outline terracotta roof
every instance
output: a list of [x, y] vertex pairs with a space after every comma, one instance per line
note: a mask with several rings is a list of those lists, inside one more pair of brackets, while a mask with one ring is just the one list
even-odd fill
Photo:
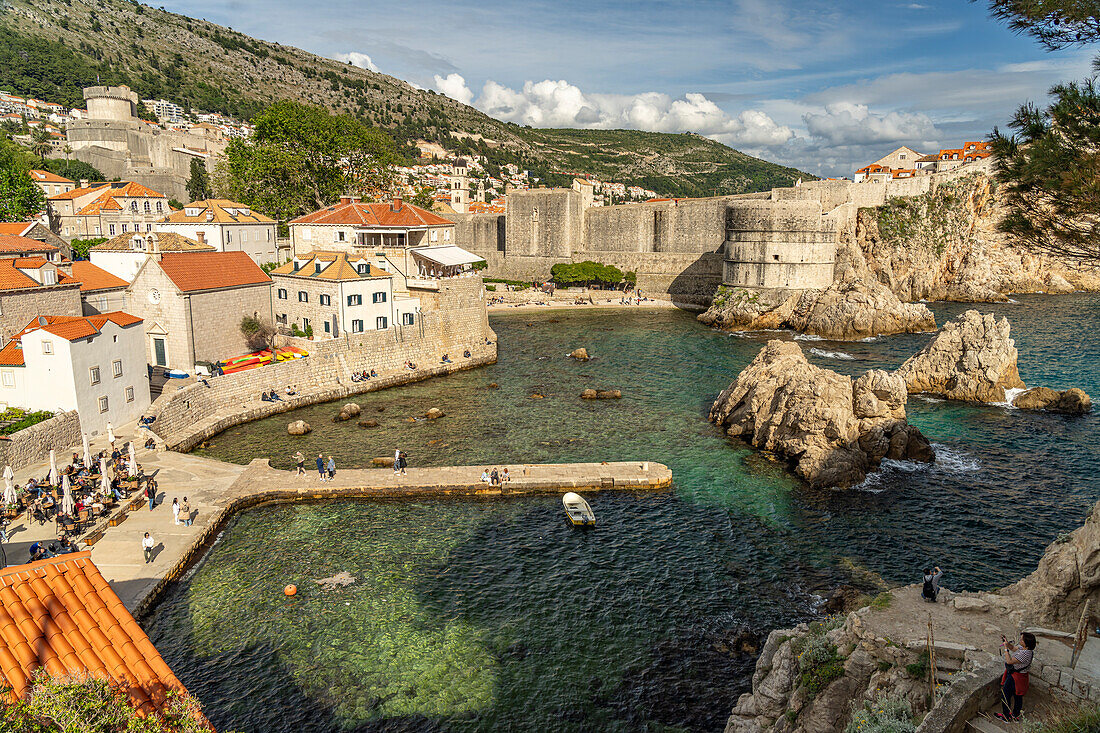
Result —
[[90, 292], [102, 290], [126, 288], [128, 282], [102, 269], [88, 261], [82, 260], [72, 262], [72, 278], [81, 282], [80, 292]]
[[[203, 223], [257, 223], [272, 224], [274, 220], [252, 210], [246, 205], [222, 199], [207, 199], [186, 204], [182, 210], [178, 210], [161, 220], [164, 223], [186, 223], [190, 224]], [[187, 209], [200, 209], [198, 216], [187, 216]], [[213, 213], [212, 219], [207, 219], [207, 212]], [[241, 210], [247, 210], [249, 214], [244, 214]]]
[[223, 252], [165, 253], [159, 263], [162, 270], [182, 292], [186, 292], [264, 284], [268, 284], [272, 281], [268, 276], [244, 251]]
[[60, 176], [48, 171], [37, 169], [33, 169], [28, 172], [31, 178], [38, 182], [55, 183], [75, 183], [71, 180]]
[[104, 184], [100, 183], [84, 187], [79, 187], [75, 188], [70, 191], [51, 195], [46, 198], [49, 200], [65, 200], [76, 199], [96, 192], [100, 192], [111, 184]]
[[4, 569], [0, 575], [0, 674], [10, 688], [9, 699], [15, 701], [27, 695], [34, 671], [43, 666], [52, 676], [83, 672], [125, 686], [134, 707], [144, 714], [165, 710], [168, 690], [187, 691], [90, 559], [90, 553], [85, 551]]
[[15, 267], [13, 259], [0, 259], [0, 291], [30, 288], [41, 287], [41, 284]]
[[[271, 272], [272, 275], [284, 275], [314, 279], [339, 280], [357, 280], [375, 278], [390, 278], [392, 274], [383, 269], [369, 263], [366, 259], [345, 253], [316, 251], [294, 259], [282, 265]], [[359, 264], [365, 264], [367, 268], [366, 273], [359, 273], [358, 268]], [[321, 264], [321, 271], [317, 272], [317, 264]], [[298, 261], [302, 262], [301, 267], [295, 267]]]
[[0, 233], [0, 253], [59, 252], [58, 247], [41, 241], [20, 236], [9, 235]]
[[[291, 220], [289, 224], [320, 224], [404, 228], [430, 226], [454, 226], [453, 222], [424, 209], [396, 200], [392, 203], [372, 203], [352, 202], [337, 204]], [[400, 208], [394, 211], [398, 203]]]
[[[66, 340], [73, 341], [97, 335], [108, 321], [122, 327], [133, 325], [142, 322], [142, 318], [120, 311], [115, 311], [92, 316], [58, 316], [40, 315], [31, 320], [26, 327], [12, 338], [18, 341], [22, 336], [37, 330], [41, 329]], [[44, 319], [45, 323], [40, 322]]]
[[34, 227], [35, 222], [31, 221], [23, 222], [0, 222], [0, 235], [21, 236]]
[[201, 244], [195, 240], [173, 232], [142, 232], [140, 233], [127, 233], [115, 236], [107, 241], [91, 247], [89, 251], [109, 251], [136, 252], [141, 253], [145, 250], [134, 250], [130, 244], [135, 237], [147, 238], [150, 234], [155, 234], [157, 239], [158, 247], [161, 252], [211, 252], [216, 251], [215, 247], [205, 244]]
[[13, 339], [8, 342], [0, 351], [0, 365], [7, 366], [24, 366], [23, 352], [19, 342]]

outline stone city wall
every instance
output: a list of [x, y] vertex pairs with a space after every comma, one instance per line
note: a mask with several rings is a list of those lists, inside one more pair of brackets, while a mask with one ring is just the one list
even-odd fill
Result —
[[[81, 426], [78, 412], [74, 410], [56, 414], [54, 417], [19, 431], [0, 441], [0, 465], [9, 465], [15, 471], [48, 460], [50, 449], [65, 451], [69, 446], [80, 445], [82, 441]], [[59, 453], [58, 458], [59, 465], [68, 462], [68, 456]]]
[[[196, 383], [157, 399], [149, 413], [157, 417], [151, 428], [171, 449], [186, 451], [227, 428], [306, 405], [330, 401], [496, 362], [496, 336], [489, 327], [481, 278], [460, 278], [443, 282], [434, 304], [440, 309], [423, 311], [418, 324], [320, 341], [286, 338], [280, 340], [308, 350], [309, 357], [218, 377]], [[363, 382], [352, 382], [352, 373], [374, 369], [379, 376]], [[279, 391], [283, 402], [264, 402], [259, 399], [261, 391]], [[289, 385], [299, 394], [290, 398], [284, 392]], [[404, 367], [407, 360], [417, 365], [413, 371]], [[439, 362], [446, 353], [453, 363]], [[427, 298], [417, 290], [423, 304]]]

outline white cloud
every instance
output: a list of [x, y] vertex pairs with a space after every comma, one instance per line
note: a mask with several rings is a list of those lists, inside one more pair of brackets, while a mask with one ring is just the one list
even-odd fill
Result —
[[434, 75], [435, 86], [438, 91], [464, 104], [470, 104], [473, 98], [473, 93], [467, 86], [464, 77], [457, 73], [450, 73], [445, 77], [438, 75]]
[[862, 144], [905, 141], [930, 140], [938, 136], [939, 132], [930, 118], [922, 113], [892, 111], [881, 115], [872, 113], [866, 105], [843, 102], [837, 102], [825, 106], [824, 112], [803, 114], [803, 120], [810, 135], [823, 140], [832, 145]]
[[342, 62], [351, 64], [361, 68], [376, 72], [380, 70], [374, 63], [369, 55], [358, 52], [348, 52], [350, 53], [339, 54], [335, 55], [335, 59]]
[[703, 94], [689, 92], [679, 99], [655, 91], [632, 95], [588, 94], [566, 80], [527, 81], [518, 91], [493, 80], [486, 81], [476, 99], [462, 76], [453, 72], [445, 77], [435, 75], [435, 89], [461, 102], [470, 103], [490, 115], [502, 120], [535, 127], [627, 128], [658, 132], [692, 132], [713, 137], [729, 144], [762, 146], [781, 145], [793, 136], [792, 130], [775, 122], [770, 116], [760, 110], [748, 110], [732, 116]]

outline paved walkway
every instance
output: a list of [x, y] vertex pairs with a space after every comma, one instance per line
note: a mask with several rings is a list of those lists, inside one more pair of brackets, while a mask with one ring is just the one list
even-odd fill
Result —
[[[338, 470], [334, 482], [320, 482], [315, 470], [299, 478], [292, 472], [272, 469], [266, 459], [255, 460], [248, 467], [170, 451], [155, 451], [138, 448], [137, 458], [147, 475], [155, 475], [159, 488], [156, 507], [132, 510], [118, 526], [107, 528], [103, 536], [91, 548], [91, 557], [129, 610], [139, 617], [151, 607], [162, 589], [182, 574], [231, 514], [249, 506], [269, 501], [314, 500], [347, 496], [386, 497], [414, 497], [449, 496], [494, 497], [579, 490], [587, 491], [660, 489], [672, 484], [672, 470], [656, 462], [508, 465], [512, 480], [501, 487], [491, 487], [479, 481], [484, 466], [425, 468], [410, 468], [406, 476], [395, 476], [391, 468]], [[32, 542], [57, 538], [54, 522], [39, 525], [22, 516], [9, 527], [9, 541], [5, 548], [9, 565], [27, 562]], [[187, 496], [192, 510], [193, 525], [175, 524], [171, 510], [172, 499]], [[147, 530], [156, 541], [153, 563], [144, 563], [141, 540]], [[48, 463], [17, 472], [16, 481], [23, 484], [31, 475], [42, 476], [48, 471]], [[136, 432], [133, 425], [116, 430], [120, 447]], [[58, 465], [65, 465], [76, 448], [58, 452]], [[105, 437], [92, 441], [93, 453], [107, 447]]]

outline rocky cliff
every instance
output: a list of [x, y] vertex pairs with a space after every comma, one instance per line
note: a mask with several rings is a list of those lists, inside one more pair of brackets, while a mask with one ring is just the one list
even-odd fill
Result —
[[[929, 604], [919, 600], [920, 586], [906, 586], [878, 596], [858, 611], [772, 632], [763, 647], [752, 679], [752, 692], [740, 696], [727, 723], [726, 733], [746, 733], [769, 730], [779, 733], [834, 733], [845, 730], [855, 711], [869, 702], [887, 699], [905, 706], [920, 719], [929, 711], [930, 657], [925, 653], [927, 622], [934, 623], [938, 671], [945, 679], [937, 694], [943, 707], [974, 690], [996, 679], [1001, 667], [995, 659], [1000, 634], [1013, 635], [1023, 628], [1036, 626], [1074, 631], [1088, 599], [1100, 605], [1100, 503], [1096, 504], [1081, 528], [1058, 538], [1047, 549], [1036, 571], [1014, 584], [995, 592], [953, 594], [945, 589], [937, 603]], [[1039, 646], [1032, 684], [1061, 684], [1054, 648]], [[1040, 645], [1059, 645], [1058, 641], [1040, 641]]]
[[844, 487], [859, 483], [884, 457], [931, 462], [935, 455], [923, 434], [906, 422], [906, 387], [898, 376], [881, 370], [870, 370], [855, 380], [809, 363], [796, 342], [774, 340], [769, 342], [729, 387], [718, 396], [710, 412], [710, 418], [731, 436], [740, 437], [756, 447], [777, 453], [792, 462], [796, 473], [811, 485]]

